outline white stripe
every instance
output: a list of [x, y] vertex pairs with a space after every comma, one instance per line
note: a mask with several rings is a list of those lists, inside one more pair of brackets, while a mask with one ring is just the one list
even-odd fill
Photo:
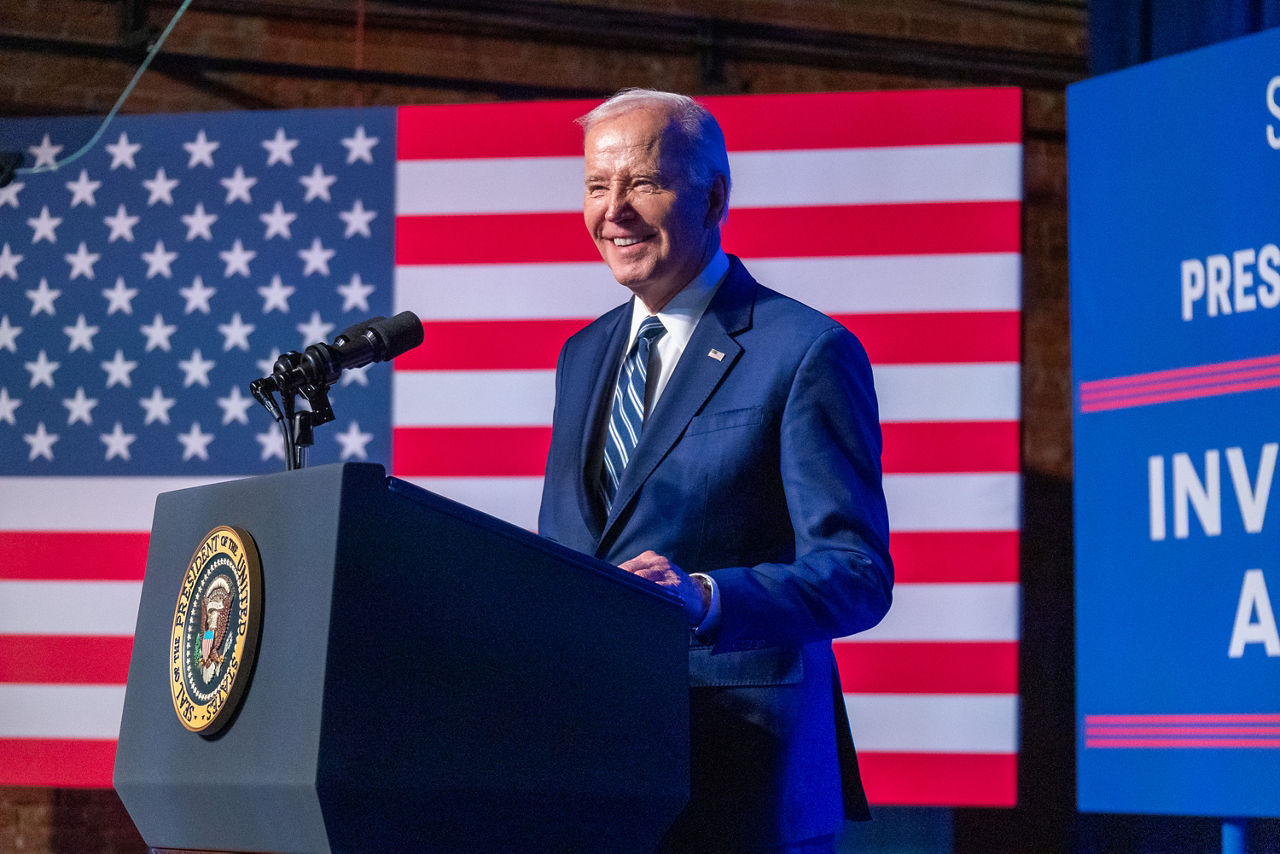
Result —
[[[956, 201], [1014, 200], [1021, 198], [1021, 149], [1018, 143], [827, 149], [729, 153], [733, 182], [731, 208], [752, 208], [807, 205], [838, 205]], [[583, 159], [579, 156], [561, 157], [525, 157], [400, 161], [396, 167], [397, 215], [563, 212], [581, 211], [583, 202]]]
[[[393, 423], [397, 426], [550, 426], [554, 400], [554, 370], [477, 371], [396, 371], [393, 375]], [[1015, 421], [1019, 418], [1019, 366], [1015, 363], [980, 363], [953, 365], [887, 365], [873, 369], [882, 422]]]
[[[234, 479], [228, 476], [205, 478], [156, 477], [0, 477], [0, 495], [6, 496], [0, 503], [0, 530], [123, 531], [150, 531], [152, 524], [156, 498], [160, 493]], [[68, 507], [75, 507], [75, 513], [66, 512]]]
[[0, 581], [0, 634], [101, 635], [123, 636], [132, 635], [135, 630], [142, 584], [134, 581]]
[[[1020, 255], [1010, 253], [779, 259], [746, 259], [749, 271], [762, 283], [830, 314], [964, 311], [1014, 311], [1020, 307], [1021, 289]], [[399, 266], [395, 272], [394, 312], [410, 310], [426, 321], [438, 320], [581, 318], [585, 323], [628, 300], [631, 293], [616, 282], [602, 262]]]
[[850, 717], [854, 741], [858, 751], [877, 752], [1014, 754], [1018, 748], [1018, 699], [1016, 695], [953, 695], [845, 694], [845, 701]]
[[[1018, 531], [1020, 478], [1016, 473], [990, 474], [888, 475], [883, 480], [889, 510], [891, 531]], [[405, 479], [420, 486], [530, 530], [536, 529], [538, 507], [541, 499], [542, 477], [478, 477], [474, 478], [426, 477]]]
[[911, 583], [894, 585], [892, 607], [884, 620], [874, 628], [845, 639], [852, 642], [920, 641], [1015, 641], [1019, 639], [1020, 589], [1018, 583]]
[[880, 416], [882, 422], [1017, 421], [1020, 415], [1020, 367], [1018, 363], [995, 363], [898, 365], [872, 366]]
[[525, 371], [397, 371], [393, 373], [392, 421], [395, 426], [550, 426], [555, 392], [554, 370]]
[[[125, 685], [88, 685], [0, 684], [0, 738], [99, 739], [114, 739], [118, 737], [125, 692]], [[85, 670], [92, 670], [89, 662]]]
[[538, 513], [543, 483], [543, 477], [471, 478], [444, 477], [412, 477], [403, 479], [429, 491], [456, 501], [530, 531], [536, 530]]
[[1020, 476], [1015, 473], [984, 473], [980, 474], [893, 474], [884, 476], [883, 483], [889, 514], [890, 530], [901, 532], [924, 531], [1017, 531], [1020, 526]]

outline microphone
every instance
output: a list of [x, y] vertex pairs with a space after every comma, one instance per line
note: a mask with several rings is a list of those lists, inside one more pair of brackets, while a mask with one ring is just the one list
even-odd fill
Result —
[[354, 325], [340, 333], [332, 344], [318, 343], [308, 346], [302, 354], [293, 359], [282, 358], [276, 361], [272, 375], [260, 381], [270, 390], [285, 393], [308, 388], [327, 388], [336, 382], [344, 370], [358, 368], [376, 362], [388, 361], [421, 344], [423, 340], [423, 328], [420, 320], [412, 311], [404, 311], [389, 319], [379, 316]]
[[13, 179], [18, 168], [22, 166], [23, 156], [20, 152], [0, 151], [0, 188], [7, 186]]

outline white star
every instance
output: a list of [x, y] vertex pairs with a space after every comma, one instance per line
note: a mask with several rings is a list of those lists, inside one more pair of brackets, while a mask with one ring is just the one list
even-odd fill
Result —
[[238, 237], [230, 250], [220, 252], [219, 254], [225, 265], [224, 277], [228, 278], [237, 273], [246, 277], [250, 276], [249, 262], [257, 256], [256, 251], [245, 249]]
[[269, 286], [258, 287], [257, 292], [264, 298], [264, 304], [262, 310], [263, 315], [274, 309], [278, 309], [283, 313], [289, 313], [288, 301], [296, 289], [292, 286], [284, 285], [280, 276], [276, 274], [272, 278]]
[[346, 223], [345, 238], [349, 238], [356, 234], [371, 238], [371, 232], [369, 226], [370, 222], [377, 216], [377, 212], [364, 209], [361, 199], [356, 199], [350, 211], [339, 212], [338, 216]]
[[43, 165], [51, 167], [57, 167], [56, 157], [63, 149], [63, 145], [52, 145], [49, 134], [45, 133], [40, 146], [31, 146], [27, 149], [35, 156], [35, 162], [33, 168], [37, 168]]
[[118, 456], [127, 461], [130, 457], [129, 447], [137, 438], [136, 434], [124, 434], [121, 422], [117, 421], [111, 433], [100, 434], [100, 440], [107, 446], [105, 460], [110, 460]]
[[329, 276], [329, 268], [328, 263], [337, 252], [327, 249], [321, 244], [319, 237], [315, 237], [309, 249], [297, 251], [298, 256], [304, 260], [303, 276], [307, 276], [314, 272], [318, 272], [325, 276]]
[[151, 324], [141, 326], [140, 330], [147, 339], [144, 352], [148, 352], [157, 348], [167, 352], [171, 351], [170, 338], [177, 330], [177, 326], [165, 323], [161, 314], [157, 312]]
[[149, 190], [148, 206], [152, 206], [159, 201], [163, 201], [166, 205], [173, 206], [172, 190], [180, 183], [178, 179], [169, 179], [161, 166], [153, 179], [145, 180], [141, 183]]
[[54, 387], [53, 373], [61, 366], [59, 362], [50, 361], [47, 356], [45, 350], [41, 349], [38, 354], [36, 361], [26, 362], [24, 366], [30, 373], [29, 387], [34, 388], [38, 385], [44, 385], [50, 388]]
[[85, 316], [82, 312], [78, 317], [75, 325], [64, 327], [63, 331], [69, 338], [68, 352], [74, 352], [78, 349], [82, 348], [89, 352], [93, 352], [92, 339], [101, 329], [97, 326], [91, 326], [87, 324]]
[[76, 389], [75, 395], [71, 398], [63, 399], [62, 403], [68, 410], [68, 416], [67, 425], [69, 426], [79, 421], [83, 421], [87, 426], [92, 424], [91, 412], [98, 403], [97, 399], [87, 398], [82, 386]]
[[116, 214], [103, 220], [111, 229], [108, 241], [112, 242], [121, 237], [128, 242], [134, 241], [133, 228], [140, 220], [140, 216], [129, 216], [124, 204], [120, 204]]
[[298, 179], [307, 189], [303, 202], [309, 202], [316, 198], [320, 198], [327, 202], [331, 201], [329, 189], [337, 180], [336, 176], [324, 174], [321, 164], [317, 163], [309, 176], [302, 176]]
[[202, 203], [198, 202], [192, 213], [179, 217], [188, 228], [186, 240], [190, 242], [198, 236], [207, 241], [212, 241], [210, 226], [219, 219], [217, 215], [206, 212]]
[[139, 364], [135, 361], [125, 360], [122, 350], [118, 349], [111, 361], [100, 362], [100, 366], [107, 374], [105, 387], [110, 388], [117, 384], [123, 385], [127, 388], [131, 388], [131, 373]]
[[131, 170], [135, 169], [134, 155], [142, 148], [141, 144], [129, 142], [127, 134], [122, 132], [117, 143], [104, 145], [104, 147], [112, 156], [112, 161], [110, 167], [113, 171], [119, 167], [124, 166]]
[[242, 319], [240, 313], [236, 311], [230, 323], [217, 325], [218, 331], [224, 336], [224, 352], [229, 351], [234, 347], [246, 351], [250, 349], [248, 337], [255, 329], [255, 325], [245, 323]]
[[98, 253], [89, 253], [85, 242], [81, 241], [75, 253], [68, 253], [63, 256], [71, 267], [69, 279], [73, 280], [79, 276], [83, 276], [91, 280], [95, 278], [93, 266], [102, 256]]
[[318, 341], [327, 341], [329, 335], [335, 327], [334, 323], [326, 323], [322, 320], [318, 311], [313, 311], [307, 323], [297, 325], [297, 330], [303, 337], [303, 348]]
[[284, 211], [282, 204], [278, 199], [271, 212], [258, 215], [259, 219], [267, 226], [264, 241], [275, 236], [281, 236], [287, 239], [291, 239], [291, 232], [290, 225], [297, 218], [297, 214]]
[[277, 129], [275, 136], [272, 140], [265, 140], [261, 144], [269, 153], [266, 166], [270, 166], [279, 162], [289, 166], [293, 166], [292, 153], [299, 143], [297, 139], [288, 139], [282, 127]]
[[281, 353], [278, 348], [273, 348], [270, 355], [266, 358], [262, 360], [258, 360], [256, 363], [260, 374], [264, 376], [272, 374], [274, 370], [274, 363], [280, 357]]
[[216, 293], [216, 289], [205, 286], [201, 276], [197, 275], [193, 279], [191, 287], [185, 288], [180, 288], [179, 292], [186, 300], [184, 314], [190, 314], [195, 311], [199, 311], [207, 315], [210, 313], [209, 299]]
[[10, 397], [6, 387], [0, 387], [0, 420], [16, 426], [16, 421], [14, 413], [21, 404], [21, 399], [14, 398]]
[[234, 201], [239, 200], [249, 204], [253, 203], [249, 192], [257, 182], [258, 178], [246, 176], [241, 166], [237, 165], [232, 177], [220, 179], [220, 183], [227, 189], [225, 204], [229, 205]]
[[364, 387], [368, 387], [368, 378], [367, 374], [369, 369], [373, 365], [367, 365], [357, 368], [344, 370], [341, 376], [341, 385], [344, 387], [351, 385], [360, 385]]
[[201, 164], [211, 168], [213, 167], [212, 153], [220, 147], [220, 142], [208, 140], [202, 128], [194, 141], [183, 143], [183, 148], [190, 154], [188, 166], [189, 169]]
[[208, 460], [207, 446], [215, 439], [213, 434], [203, 432], [198, 423], [193, 422], [191, 429], [186, 433], [178, 433], [177, 437], [184, 449], [182, 458], [184, 462], [194, 457], [198, 457], [203, 460]]
[[372, 148], [379, 142], [379, 138], [366, 136], [364, 126], [360, 125], [356, 130], [352, 137], [342, 139], [342, 145], [348, 149], [346, 164], [352, 164], [359, 160], [371, 164], [373, 163]]
[[173, 398], [166, 398], [157, 385], [149, 398], [139, 399], [139, 403], [145, 410], [144, 426], [156, 421], [168, 425], [170, 421], [168, 413], [177, 401]]
[[61, 294], [61, 290], [50, 288], [46, 278], [42, 277], [36, 289], [25, 291], [27, 297], [32, 303], [31, 315], [33, 316], [43, 311], [51, 316], [55, 315], [54, 302]]
[[7, 276], [16, 281], [18, 279], [17, 270], [17, 266], [25, 256], [11, 252], [9, 244], [6, 241], [0, 249], [0, 278]]
[[178, 258], [178, 253], [166, 250], [162, 241], [157, 239], [155, 247], [151, 252], [144, 252], [140, 255], [148, 264], [147, 279], [160, 275], [167, 279], [172, 278], [171, 263]]
[[208, 374], [216, 364], [212, 360], [204, 359], [199, 349], [194, 349], [190, 359], [178, 361], [178, 365], [184, 373], [184, 388], [197, 384], [205, 387], [209, 386]]
[[217, 403], [223, 410], [222, 424], [227, 425], [234, 421], [245, 424], [249, 423], [247, 412], [254, 402], [252, 397], [244, 396], [239, 386], [233, 386], [229, 396], [217, 398]]
[[51, 217], [47, 206], [42, 206], [40, 216], [28, 218], [27, 222], [34, 232], [32, 239], [33, 244], [38, 242], [42, 239], [46, 239], [51, 243], [56, 243], [55, 229], [62, 223], [63, 219], [59, 217]]
[[16, 340], [18, 335], [22, 333], [22, 328], [11, 325], [7, 314], [0, 317], [0, 349], [6, 349], [13, 353], [17, 353]]
[[265, 432], [256, 434], [255, 438], [261, 446], [261, 453], [260, 460], [265, 461], [272, 458], [285, 459], [283, 438], [278, 429], [270, 428]]
[[43, 457], [51, 462], [54, 458], [52, 448], [59, 438], [58, 434], [51, 434], [47, 432], [44, 423], [40, 421], [34, 434], [24, 434], [24, 440], [29, 444], [30, 448], [28, 460], [33, 461], [38, 457]]
[[110, 289], [103, 289], [102, 294], [108, 301], [107, 316], [119, 311], [131, 315], [132, 311], [131, 303], [133, 298], [138, 296], [139, 290], [127, 287], [122, 276], [118, 276], [115, 285]]
[[70, 207], [74, 207], [83, 202], [93, 208], [96, 204], [94, 193], [101, 187], [101, 181], [90, 181], [86, 170], [82, 169], [77, 180], [72, 182], [66, 182], [66, 188], [72, 192]]
[[19, 208], [18, 193], [25, 187], [25, 183], [14, 181], [7, 186], [0, 188], [0, 205], [8, 204], [16, 209]]
[[347, 284], [338, 286], [336, 290], [344, 299], [342, 310], [346, 312], [354, 309], [367, 312], [369, 309], [367, 297], [374, 292], [375, 287], [364, 283], [358, 273], [354, 273], [351, 279]]
[[362, 432], [357, 422], [352, 421], [346, 432], [337, 434], [336, 438], [342, 447], [340, 459], [345, 460], [352, 458], [367, 459], [366, 446], [373, 439], [373, 434]]

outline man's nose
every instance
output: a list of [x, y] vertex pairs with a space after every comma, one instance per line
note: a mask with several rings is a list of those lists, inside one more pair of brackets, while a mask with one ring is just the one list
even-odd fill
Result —
[[633, 212], [630, 202], [630, 195], [626, 188], [620, 187], [610, 188], [605, 216], [608, 220], [613, 221], [627, 217]]

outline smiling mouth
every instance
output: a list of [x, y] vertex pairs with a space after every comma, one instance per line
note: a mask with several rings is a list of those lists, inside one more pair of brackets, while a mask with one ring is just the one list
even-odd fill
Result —
[[624, 238], [621, 237], [617, 238], [613, 238], [612, 241], [616, 247], [626, 247], [643, 242], [643, 238]]

